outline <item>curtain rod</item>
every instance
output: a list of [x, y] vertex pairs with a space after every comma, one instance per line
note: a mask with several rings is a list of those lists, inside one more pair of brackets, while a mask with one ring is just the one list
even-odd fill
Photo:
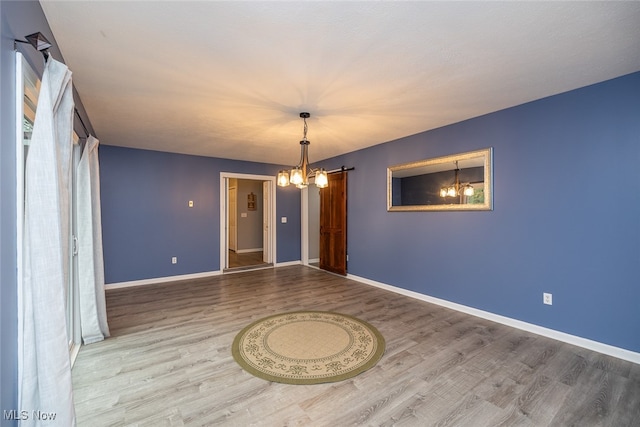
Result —
[[[52, 45], [41, 32], [38, 32], [25, 36], [26, 40], [27, 41], [14, 39], [14, 48], [16, 48], [15, 43], [23, 43], [32, 45], [35, 49], [42, 53], [44, 57], [45, 63], [48, 59], [50, 55], [48, 50]], [[88, 138], [90, 134], [77, 108], [74, 106], [74, 111], [80, 122], [84, 131], [85, 135], [84, 139]]]
[[80, 122], [85, 133], [85, 137], [83, 138], [87, 139], [88, 138], [90, 134], [77, 108], [75, 107], [74, 106], [74, 111]]

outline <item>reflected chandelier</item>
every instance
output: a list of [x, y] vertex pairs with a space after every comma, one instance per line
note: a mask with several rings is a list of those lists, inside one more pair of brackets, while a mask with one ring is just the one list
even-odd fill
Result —
[[454, 161], [456, 166], [454, 177], [454, 183], [450, 186], [445, 186], [440, 189], [440, 196], [444, 198], [445, 197], [456, 197], [461, 195], [468, 196], [474, 196], [474, 188], [468, 183], [464, 185], [460, 184], [459, 175], [458, 161]]
[[277, 177], [277, 185], [283, 187], [288, 186], [290, 183], [301, 189], [309, 186], [309, 178], [315, 178], [314, 182], [317, 187], [324, 188], [328, 186], [328, 176], [326, 171], [322, 168], [313, 169], [309, 167], [308, 156], [308, 149], [310, 142], [307, 138], [307, 132], [308, 128], [306, 119], [310, 117], [310, 113], [301, 111], [300, 116], [304, 122], [304, 131], [303, 138], [300, 142], [301, 148], [301, 154], [299, 164], [291, 169], [290, 173], [286, 170], [280, 170]]

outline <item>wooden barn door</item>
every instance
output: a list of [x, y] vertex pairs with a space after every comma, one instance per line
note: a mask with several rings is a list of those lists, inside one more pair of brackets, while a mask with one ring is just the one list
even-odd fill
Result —
[[347, 245], [347, 172], [341, 172], [328, 175], [328, 186], [320, 190], [320, 268], [337, 274], [346, 275], [347, 269], [346, 263]]

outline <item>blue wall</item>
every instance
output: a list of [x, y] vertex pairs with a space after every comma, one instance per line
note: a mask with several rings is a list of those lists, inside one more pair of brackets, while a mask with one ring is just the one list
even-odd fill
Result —
[[[630, 75], [327, 160], [324, 167], [355, 166], [348, 183], [348, 272], [355, 275], [640, 353], [640, 72]], [[494, 146], [494, 210], [489, 212], [386, 212], [386, 168], [390, 165]], [[553, 306], [542, 305], [542, 292], [553, 293]]]
[[[640, 257], [640, 72], [627, 76], [323, 161], [325, 167], [356, 166], [349, 176], [348, 270], [351, 274], [629, 350], [640, 352], [640, 291], [638, 275]], [[219, 171], [272, 175], [279, 169], [274, 165], [101, 146], [101, 162], [106, 279], [108, 283], [219, 270]], [[494, 210], [489, 212], [386, 212], [386, 168], [390, 165], [488, 147], [494, 147]], [[288, 224], [277, 223], [278, 262], [300, 260], [300, 197], [298, 189], [291, 187], [277, 190], [277, 217], [288, 216]], [[554, 295], [554, 306], [542, 305], [543, 291]], [[196, 209], [186, 209], [187, 200], [195, 200]], [[178, 264], [170, 265], [170, 256], [178, 256]]]
[[[279, 166], [257, 163], [125, 148], [103, 145], [100, 149], [101, 185], [104, 254], [106, 283], [112, 283], [220, 270], [220, 172], [276, 176]], [[277, 262], [300, 261], [300, 191], [294, 187], [278, 188], [276, 192], [277, 238]], [[278, 220], [285, 215], [289, 219], [284, 225]], [[172, 256], [179, 258], [177, 265], [170, 262]], [[194, 200], [194, 208], [188, 208], [188, 200]]]

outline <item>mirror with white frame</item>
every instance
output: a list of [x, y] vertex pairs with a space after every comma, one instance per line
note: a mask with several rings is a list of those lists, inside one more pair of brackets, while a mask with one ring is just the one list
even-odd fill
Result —
[[387, 211], [426, 211], [461, 210], [493, 210], [492, 155], [492, 148], [485, 149], [400, 164], [387, 168]]

